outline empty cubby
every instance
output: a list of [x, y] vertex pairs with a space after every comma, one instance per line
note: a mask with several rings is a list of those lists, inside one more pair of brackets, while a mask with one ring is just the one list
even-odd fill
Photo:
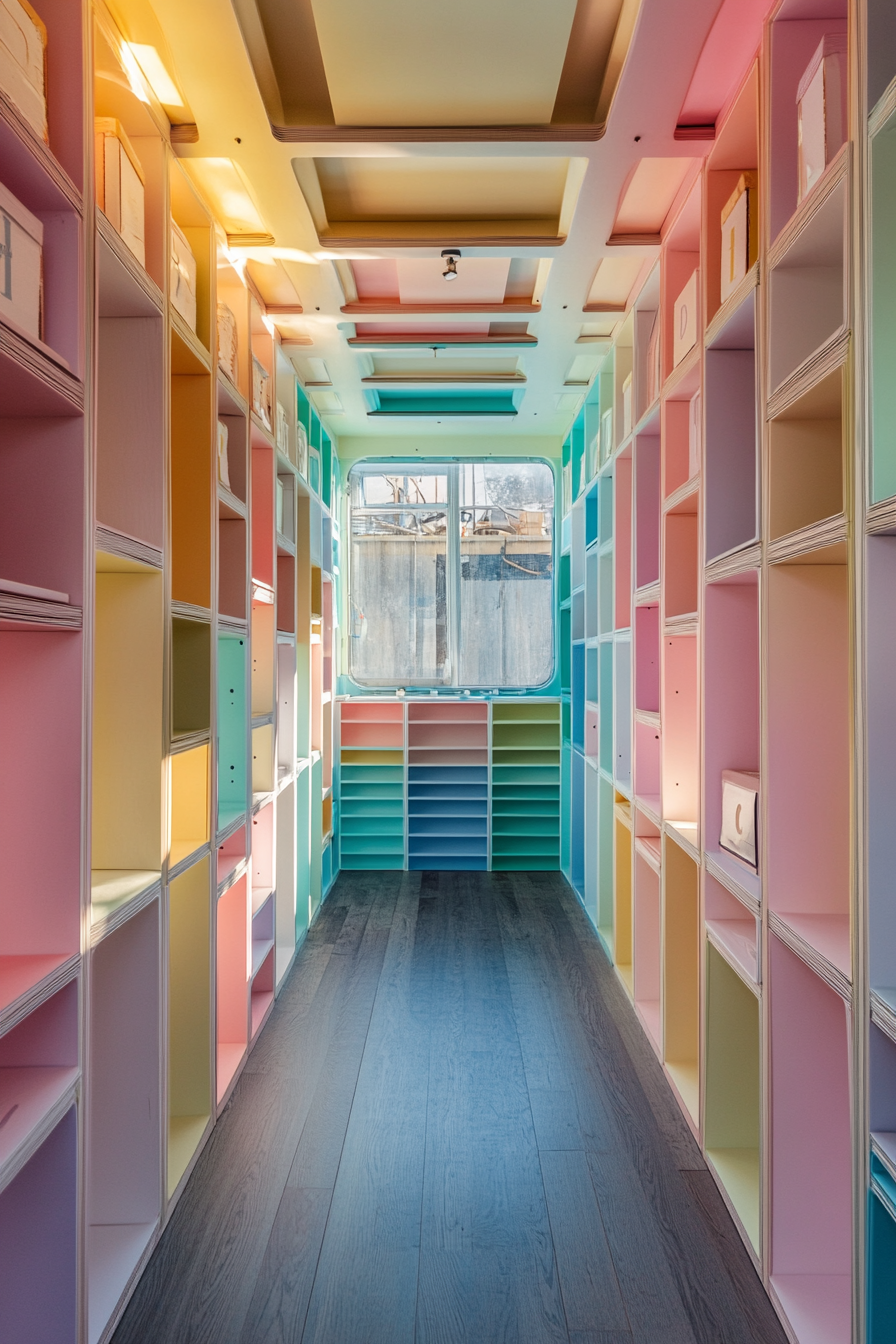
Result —
[[759, 438], [755, 342], [755, 292], [750, 293], [706, 351], [704, 400], [705, 430], [704, 474], [705, 552], [706, 563], [759, 539]]
[[699, 588], [699, 552], [698, 495], [695, 491], [664, 515], [663, 540], [664, 547], [663, 566], [663, 606], [665, 619], [697, 613]]
[[667, 836], [664, 841], [662, 873], [663, 905], [662, 951], [663, 959], [662, 988], [663, 1058], [678, 1093], [695, 1125], [699, 1123], [700, 1095], [700, 982], [701, 934], [699, 890], [700, 872], [697, 864], [684, 850]]
[[211, 1061], [211, 994], [210, 861], [207, 855], [171, 882], [168, 891], [168, 1053], [167, 1192], [169, 1197], [176, 1191], [197, 1150], [210, 1119], [212, 1096]]
[[251, 538], [251, 575], [254, 580], [270, 588], [274, 586], [275, 520], [275, 465], [273, 452], [267, 444], [256, 440], [257, 430], [253, 430], [253, 440], [251, 456], [252, 481], [251, 486], [252, 533]]
[[171, 333], [172, 370], [171, 391], [170, 470], [171, 528], [171, 593], [173, 600], [209, 609], [211, 605], [212, 526], [211, 511], [215, 423], [212, 411], [212, 379], [175, 330]]
[[[759, 570], [753, 570], [732, 580], [706, 585], [704, 597], [704, 676], [703, 699], [704, 731], [704, 806], [706, 833], [703, 844], [708, 852], [718, 852], [722, 817], [722, 771], [758, 772], [760, 759], [760, 689]], [[747, 868], [735, 856], [726, 856], [737, 867]]]
[[613, 776], [614, 727], [613, 698], [613, 642], [605, 641], [599, 645], [599, 699], [600, 713], [599, 736], [599, 756], [600, 766], [609, 776]]
[[600, 553], [599, 560], [598, 585], [598, 628], [601, 635], [611, 634], [615, 628], [615, 592], [613, 575], [614, 567], [614, 556], [612, 547]]
[[663, 816], [671, 822], [697, 823], [699, 819], [700, 736], [698, 706], [698, 656], [696, 636], [676, 636], [663, 639], [662, 723], [663, 729], [662, 779]]
[[[896, 238], [892, 227], [893, 213], [896, 208], [896, 116], [890, 116], [884, 125], [870, 138], [870, 254], [868, 260], [870, 271], [869, 289], [873, 296], [868, 320], [870, 325], [870, 383], [871, 501], [877, 502], [896, 496], [896, 437], [893, 432], [896, 421], [896, 381], [891, 374], [896, 364], [896, 327], [891, 318], [896, 300]], [[869, 45], [869, 61], [887, 59], [889, 69], [892, 46], [876, 53]], [[878, 0], [876, 9], [890, 11], [886, 0]]]
[[242, 877], [217, 900], [216, 929], [216, 1069], [218, 1105], [223, 1100], [240, 1065], [248, 1045], [249, 1017], [250, 916], [246, 878]]
[[290, 774], [295, 771], [297, 758], [296, 737], [297, 684], [296, 673], [296, 650], [294, 642], [281, 642], [277, 644], [276, 690], [277, 694], [277, 767], [278, 779]]
[[274, 889], [275, 878], [274, 823], [274, 803], [270, 802], [253, 813], [251, 829], [251, 879], [252, 897], [251, 904], [253, 913], [259, 909]]
[[275, 786], [274, 767], [274, 729], [272, 724], [268, 723], [253, 728], [251, 738], [251, 751], [252, 794], [267, 794], [272, 792]]
[[769, 388], [772, 393], [847, 325], [847, 182], [845, 174], [820, 208], [808, 219], [802, 231], [769, 271]]
[[272, 604], [254, 600], [252, 605], [251, 650], [251, 708], [253, 717], [271, 714], [274, 708], [275, 648], [275, 609]]
[[174, 868], [209, 842], [209, 745], [202, 745], [172, 755], [170, 759], [170, 805], [171, 809], [169, 867]]
[[872, 1022], [869, 1029], [869, 1071], [870, 1093], [869, 1127], [874, 1145], [882, 1152], [892, 1167], [896, 1162], [896, 1043]]
[[615, 716], [614, 731], [614, 777], [618, 785], [628, 792], [631, 788], [632, 764], [631, 698], [631, 642], [629, 638], [616, 639], [613, 647], [614, 679], [613, 703]]
[[247, 599], [247, 522], [219, 499], [218, 511], [218, 614], [242, 621], [246, 619]]
[[247, 852], [247, 834], [246, 827], [242, 826], [230, 835], [217, 847], [216, 856], [216, 882], [219, 890], [229, 882], [238, 868], [246, 862]]
[[766, 982], [770, 1000], [771, 1210], [770, 1280], [795, 1337], [802, 1342], [824, 1338], [834, 1344], [849, 1344], [852, 1329], [851, 1294], [853, 1253], [850, 1044], [849, 1011], [843, 1000], [774, 935], [769, 940], [769, 964]]
[[633, 926], [632, 835], [631, 825], [624, 822], [615, 812], [615, 798], [614, 794], [614, 824], [615, 838], [614, 845], [615, 865], [613, 887], [614, 913], [613, 917], [615, 962], [617, 971], [631, 997], [633, 993], [633, 962], [634, 930]]
[[593, 549], [586, 558], [585, 611], [585, 638], [595, 638], [599, 633], [598, 620], [599, 590], [599, 557], [597, 549]]
[[635, 670], [635, 709], [650, 712], [660, 712], [660, 640], [659, 605], [638, 606], [635, 610], [634, 646]]
[[[667, 499], [685, 484], [691, 477], [691, 401], [688, 396], [664, 400], [662, 407], [662, 498]], [[695, 384], [693, 392], [698, 390]]]
[[868, 1196], [867, 1289], [867, 1344], [886, 1344], [896, 1336], [896, 1295], [893, 1290], [893, 1265], [896, 1260], [896, 1215], [892, 1191], [888, 1191], [889, 1198], [884, 1198], [877, 1183]]
[[767, 818], [767, 891], [769, 908], [847, 977], [851, 976], [850, 935], [851, 694], [848, 573], [845, 564], [773, 565], [768, 579], [768, 765], [764, 814]]
[[614, 923], [614, 790], [610, 781], [598, 774], [598, 792], [597, 919], [597, 928], [607, 950], [615, 959], [616, 937]]
[[175, 617], [172, 621], [172, 735], [176, 737], [209, 731], [211, 699], [211, 629], [209, 624]]
[[743, 1227], [755, 1252], [759, 1253], [761, 1168], [760, 1163], [761, 1088], [759, 1000], [712, 945], [707, 946], [706, 974], [704, 1142], [707, 1157]]
[[[291, 963], [296, 941], [296, 911], [298, 894], [296, 884], [296, 809], [295, 786], [291, 783], [277, 796], [276, 805], [276, 975], [278, 985]], [[253, 940], [257, 947], [256, 929], [253, 922]], [[273, 941], [275, 931], [271, 927], [269, 935]], [[272, 919], [275, 906], [272, 902]]]
[[78, 1021], [79, 984], [71, 981], [0, 1038], [0, 1105], [4, 1121], [0, 1131], [0, 1165], [7, 1170], [19, 1168], [23, 1156], [52, 1125], [54, 1116], [71, 1096], [79, 1078]]
[[661, 983], [661, 933], [660, 876], [636, 846], [634, 861], [634, 942], [633, 957], [634, 979], [634, 1001], [644, 1026], [657, 1049], [661, 1049], [662, 1037], [660, 991]]
[[744, 903], [707, 872], [704, 876], [704, 916], [706, 929], [716, 947], [741, 977], [753, 984], [759, 984], [759, 921], [758, 908]]
[[636, 436], [634, 451], [635, 474], [634, 535], [634, 547], [635, 587], [640, 588], [659, 582], [660, 574], [660, 438], [657, 432], [645, 433]]
[[218, 635], [218, 696], [217, 719], [218, 757], [218, 831], [222, 830], [246, 811], [248, 794], [247, 732], [247, 697], [246, 640], [240, 636]]
[[99, 524], [160, 549], [163, 545], [165, 438], [163, 407], [164, 329], [160, 313], [143, 297], [144, 315], [127, 311], [137, 305], [108, 299], [101, 305], [97, 340], [96, 517]]
[[615, 479], [615, 604], [615, 615], [614, 628], [618, 630], [628, 629], [631, 625], [632, 598], [631, 593], [632, 559], [632, 455], [630, 447], [617, 461]]
[[92, 953], [89, 1022], [89, 1097], [87, 1211], [87, 1289], [90, 1344], [96, 1344], [149, 1244], [161, 1215], [161, 1134], [159, 1104], [161, 1083], [160, 942], [160, 903], [157, 899], [102, 941]]
[[226, 490], [244, 506], [248, 500], [248, 477], [247, 462], [248, 452], [247, 423], [245, 415], [240, 411], [229, 396], [225, 397], [219, 383], [217, 421], [227, 429], [225, 462], [226, 466], [226, 481], [222, 479], [222, 468], [218, 470], [219, 492]]
[[212, 351], [215, 344], [212, 332], [213, 317], [211, 303], [215, 261], [214, 235], [211, 217], [190, 184], [184, 169], [174, 156], [169, 156], [169, 199], [171, 216], [186, 237], [196, 264], [196, 318], [195, 335], [206, 352]]
[[163, 578], [160, 572], [97, 554], [94, 656], [91, 861], [94, 913], [114, 907], [159, 880], [161, 867], [163, 688]]
[[893, 694], [893, 669], [896, 656], [896, 536], [873, 536], [866, 541], [866, 600], [867, 604], [865, 713], [874, 730], [867, 735], [867, 872], [870, 984], [873, 991], [884, 993], [896, 1007], [896, 907], [892, 878], [892, 820], [896, 803], [896, 705]]
[[661, 789], [661, 739], [659, 726], [636, 719], [634, 725], [635, 747], [635, 771], [634, 782], [636, 798], [645, 804], [658, 815], [661, 815], [660, 793]]
[[279, 631], [295, 635], [296, 625], [296, 558], [290, 554], [278, 552], [277, 561], [276, 606], [276, 624]]
[[769, 423], [769, 531], [771, 541], [842, 513], [844, 509], [844, 441], [843, 370], [836, 369]]
[[[81, 505], [85, 492], [84, 421], [81, 417], [69, 416], [2, 418], [3, 438], [0, 456], [0, 578], [50, 590], [56, 600], [83, 606], [85, 577], [83, 563], [84, 514]], [[38, 469], [38, 464], [47, 464], [48, 469]]]

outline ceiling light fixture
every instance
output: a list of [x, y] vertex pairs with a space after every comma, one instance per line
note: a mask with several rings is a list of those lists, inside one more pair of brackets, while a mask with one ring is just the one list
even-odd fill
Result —
[[458, 279], [457, 262], [461, 257], [461, 252], [456, 249], [446, 249], [441, 252], [441, 258], [447, 258], [447, 269], [442, 272], [443, 278], [447, 281]]

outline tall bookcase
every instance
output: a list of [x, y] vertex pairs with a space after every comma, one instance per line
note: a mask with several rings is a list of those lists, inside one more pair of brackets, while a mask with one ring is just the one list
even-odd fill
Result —
[[[115, 23], [100, 2], [89, 9], [52, 0], [39, 6], [48, 34], [49, 145], [0, 97], [0, 181], [44, 223], [42, 341], [0, 322], [0, 730], [8, 758], [2, 784], [6, 873], [0, 903], [0, 1340], [94, 1344], [108, 1338], [226, 1100], [334, 872], [330, 795], [335, 529], [328, 508], [338, 467], [332, 446], [241, 263], [179, 162], [164, 113], [140, 81]], [[145, 175], [145, 266], [95, 204], [93, 117], [119, 120]], [[169, 292], [170, 219], [184, 232], [196, 262], [196, 326], [184, 320]], [[235, 369], [218, 365], [217, 306], [222, 301], [235, 315], [238, 354]], [[226, 473], [217, 468], [218, 424], [226, 428]], [[253, 361], [265, 372], [260, 395], [253, 392]], [[311, 672], [316, 655], [325, 671], [319, 685]]]
[[[892, 864], [889, 836], [893, 797], [893, 544], [896, 473], [892, 470], [893, 230], [896, 21], [888, 4], [805, 6], [784, 0], [768, 14], [761, 49], [729, 99], [708, 151], [663, 227], [658, 260], [628, 304], [563, 452], [567, 501], [560, 579], [564, 611], [562, 863], [613, 962], [790, 1336], [799, 1344], [888, 1340], [896, 1327], [896, 1119]], [[797, 90], [822, 39], [848, 37], [850, 131], [811, 190], [799, 199]], [[743, 174], [755, 174], [759, 256], [723, 302], [720, 281], [722, 209]], [[723, 770], [758, 772], [760, 780], [758, 870], [721, 848]], [[696, 343], [675, 360], [673, 318], [677, 298], [696, 269], [699, 295]]]

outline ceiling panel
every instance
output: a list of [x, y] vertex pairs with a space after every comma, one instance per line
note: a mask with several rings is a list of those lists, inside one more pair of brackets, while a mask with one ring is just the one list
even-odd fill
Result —
[[449, 282], [444, 279], [445, 261], [441, 258], [401, 259], [397, 264], [400, 301], [408, 304], [445, 303], [501, 303], [504, 299], [510, 265], [510, 258], [462, 258], [458, 261], [456, 278]]

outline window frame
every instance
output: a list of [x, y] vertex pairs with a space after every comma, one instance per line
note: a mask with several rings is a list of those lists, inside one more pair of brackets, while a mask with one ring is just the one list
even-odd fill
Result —
[[[395, 458], [365, 457], [354, 461], [346, 476], [346, 498], [347, 522], [346, 588], [348, 620], [348, 679], [362, 690], [400, 689], [403, 685], [397, 678], [379, 679], [358, 677], [354, 668], [351, 624], [353, 607], [354, 553], [352, 525], [353, 513], [351, 488], [353, 474], [376, 474], [379, 468], [383, 474], [445, 474], [448, 479], [446, 554], [446, 627], [450, 676], [447, 680], [422, 678], [404, 681], [404, 687], [437, 690], [447, 693], [466, 690], [480, 694], [495, 690], [508, 693], [546, 694], [555, 681], [558, 668], [557, 631], [557, 543], [558, 470], [556, 462], [543, 456], [414, 458], [403, 455]], [[459, 680], [461, 628], [461, 602], [460, 467], [496, 464], [525, 466], [538, 465], [547, 467], [551, 475], [552, 488], [550, 569], [551, 657], [550, 667], [544, 680], [535, 685], [474, 686]], [[430, 511], [444, 506], [426, 505]]]

